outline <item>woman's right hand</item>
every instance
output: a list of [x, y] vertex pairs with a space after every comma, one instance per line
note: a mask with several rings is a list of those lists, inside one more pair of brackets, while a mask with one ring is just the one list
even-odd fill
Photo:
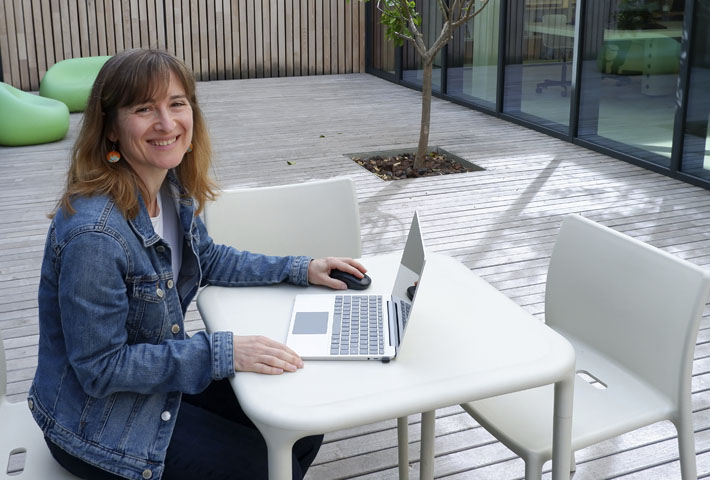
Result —
[[234, 359], [235, 371], [242, 371], [276, 375], [286, 372], [293, 372], [304, 366], [303, 361], [294, 351], [285, 345], [263, 336], [239, 336], [235, 335], [233, 343], [234, 347]]

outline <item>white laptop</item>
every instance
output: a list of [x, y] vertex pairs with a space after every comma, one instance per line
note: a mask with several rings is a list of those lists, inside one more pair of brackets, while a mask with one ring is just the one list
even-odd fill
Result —
[[[424, 269], [425, 255], [423, 240], [420, 231], [417, 212], [415, 211], [391, 296], [368, 294], [366, 289], [356, 294], [314, 295], [296, 295], [286, 344], [304, 359], [337, 360], [379, 360], [387, 362], [397, 356], [413, 306], [416, 289], [412, 287], [419, 282]], [[413, 292], [411, 301], [407, 294], [407, 289]]]

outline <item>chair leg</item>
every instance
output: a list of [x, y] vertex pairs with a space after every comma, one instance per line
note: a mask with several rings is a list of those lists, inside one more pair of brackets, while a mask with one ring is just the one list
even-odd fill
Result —
[[409, 480], [409, 475], [408, 470], [409, 466], [408, 459], [408, 416], [397, 418], [398, 440], [398, 454], [399, 476], [399, 480]]
[[542, 476], [542, 471], [543, 463], [537, 458], [525, 458], [525, 480], [541, 480]]
[[567, 90], [567, 86], [571, 87], [571, 81], [567, 79], [567, 63], [566, 65], [567, 56], [565, 52], [563, 52], [561, 65], [562, 71], [560, 80], [552, 80], [548, 79], [536, 85], [536, 93], [542, 93], [543, 89], [553, 86], [561, 86], [561, 96], [566, 97], [568, 93]]
[[679, 457], [681, 469], [681, 476], [683, 480], [693, 480], [697, 479], [696, 455], [695, 448], [693, 424], [691, 414], [682, 415], [680, 420], [676, 423], [676, 427], [678, 435], [678, 439]]
[[567, 70], [566, 55], [563, 54], [562, 62], [561, 85], [562, 89], [561, 91], [561, 95], [565, 97], [567, 96]]

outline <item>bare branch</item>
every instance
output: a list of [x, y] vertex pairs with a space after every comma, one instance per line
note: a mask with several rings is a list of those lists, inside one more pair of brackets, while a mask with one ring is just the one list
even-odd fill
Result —
[[445, 21], [448, 20], [449, 14], [448, 9], [443, 2], [443, 0], [437, 0], [437, 2], [442, 13], [443, 17]]
[[465, 6], [462, 10], [461, 18], [460, 18], [452, 23], [452, 27], [455, 28], [469, 21], [476, 16], [486, 7], [490, 0], [485, 0], [481, 6], [477, 9], [472, 12], [470, 11], [476, 0], [467, 0]]
[[462, 7], [463, 15], [460, 15], [459, 18], [465, 17], [468, 14], [472, 7], [474, 7], [477, 0], [463, 0], [464, 2]]
[[452, 36], [453, 31], [451, 22], [445, 22], [442, 28], [442, 30], [439, 36], [427, 53], [429, 55], [433, 58], [439, 50], [449, 42]]
[[458, 16], [457, 14], [457, 10], [460, 10], [460, 0], [454, 0], [450, 7], [450, 14], [451, 12], [450, 19], [452, 20], [456, 20], [460, 15], [460, 11]]
[[419, 53], [423, 58], [426, 54], [427, 50], [422, 34], [417, 27], [413, 17], [412, 16], [407, 3], [407, 0], [399, 0], [402, 10], [406, 12], [409, 29], [412, 34], [413, 34], [411, 40]]
[[439, 3], [439, 9], [444, 16], [444, 20], [445, 22], [451, 19], [451, 8], [448, 4], [449, 2], [445, 0], [437, 0]]
[[421, 57], [425, 57], [427, 53], [426, 45], [423, 39], [423, 35], [417, 30], [415, 25], [411, 21], [410, 28], [414, 28], [416, 32], [415, 38], [412, 39], [413, 43]]
[[405, 40], [411, 41], [416, 43], [416, 39], [411, 36], [399, 33], [400, 32], [393, 32], [394, 35]]

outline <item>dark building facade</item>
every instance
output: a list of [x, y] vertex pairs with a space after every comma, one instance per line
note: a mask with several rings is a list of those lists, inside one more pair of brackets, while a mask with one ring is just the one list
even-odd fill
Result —
[[[491, 0], [479, 15], [456, 31], [453, 39], [439, 54], [434, 63], [433, 94], [706, 188], [710, 188], [710, 0]], [[396, 48], [384, 38], [376, 1], [370, 1], [367, 13], [367, 71], [397, 83], [414, 88], [421, 87], [421, 62], [411, 45]], [[442, 15], [435, 0], [417, 0], [425, 39], [431, 43], [441, 30]]]

